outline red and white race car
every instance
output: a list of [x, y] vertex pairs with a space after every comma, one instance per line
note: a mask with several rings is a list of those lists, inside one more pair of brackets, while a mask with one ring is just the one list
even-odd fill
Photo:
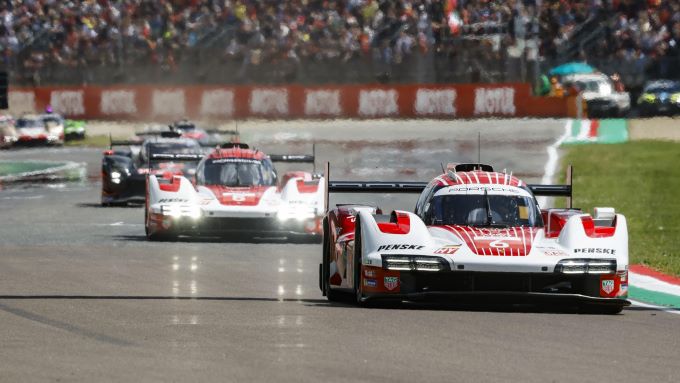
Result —
[[359, 305], [377, 299], [410, 300], [442, 298], [454, 301], [488, 299], [520, 303], [560, 302], [598, 312], [618, 313], [627, 305], [628, 235], [625, 217], [610, 208], [596, 208], [593, 216], [576, 209], [540, 209], [535, 195], [571, 197], [571, 181], [566, 185], [528, 185], [510, 174], [496, 172], [488, 165], [460, 164], [429, 182], [328, 182], [328, 192], [373, 193], [421, 193], [414, 212], [396, 211], [384, 216], [377, 207], [358, 205], [339, 205], [328, 212], [323, 221], [323, 257], [320, 266], [320, 288], [330, 301], [337, 299], [344, 293], [354, 294]]
[[[175, 176], [168, 180], [150, 174], [147, 179], [145, 228], [148, 239], [173, 239], [180, 235], [197, 236], [227, 236], [231, 234], [261, 236], [285, 236], [291, 239], [319, 240], [324, 197], [325, 193], [323, 178], [312, 173], [299, 171], [286, 173], [280, 178], [272, 162], [314, 163], [314, 155], [268, 155], [243, 143], [228, 143], [204, 156], [184, 156], [176, 160], [199, 161], [194, 178], [190, 179], [180, 176]], [[171, 154], [154, 156], [166, 161]]]

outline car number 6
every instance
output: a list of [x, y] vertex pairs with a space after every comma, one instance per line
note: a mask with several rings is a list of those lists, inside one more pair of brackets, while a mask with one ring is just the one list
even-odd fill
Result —
[[509, 245], [508, 243], [501, 240], [495, 240], [489, 244], [489, 246], [495, 248], [504, 249], [509, 247]]

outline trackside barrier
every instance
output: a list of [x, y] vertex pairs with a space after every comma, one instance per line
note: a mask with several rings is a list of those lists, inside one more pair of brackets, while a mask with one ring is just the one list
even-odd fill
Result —
[[17, 114], [42, 111], [49, 104], [56, 111], [72, 118], [141, 120], [166, 120], [174, 118], [236, 118], [360, 118], [466, 118], [489, 117], [566, 117], [574, 114], [573, 99], [532, 97], [530, 84], [520, 83], [501, 84], [373, 85], [307, 86], [182, 86], [178, 87], [158, 86], [101, 86], [10, 88], [10, 112]]

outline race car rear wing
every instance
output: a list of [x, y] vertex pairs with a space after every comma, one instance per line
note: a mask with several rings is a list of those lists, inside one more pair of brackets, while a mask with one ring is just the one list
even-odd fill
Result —
[[428, 184], [427, 182], [420, 182], [398, 181], [391, 182], [387, 181], [329, 181], [330, 177], [330, 163], [326, 162], [324, 171], [325, 179], [324, 208], [327, 213], [328, 210], [330, 192], [339, 193], [419, 193], [423, 191]]
[[312, 149], [312, 155], [291, 155], [273, 154], [269, 155], [270, 160], [273, 162], [299, 163], [311, 163], [313, 166], [313, 173], [316, 173], [316, 168], [315, 157], [316, 159], [315, 150], [315, 144], [313, 144]]
[[[396, 181], [392, 182], [378, 181], [329, 181], [330, 177], [330, 164], [327, 162], [325, 166], [325, 188], [324, 205], [325, 211], [328, 211], [329, 195], [331, 192], [338, 193], [421, 193], [429, 183], [425, 182], [414, 182]], [[568, 197], [568, 207], [572, 209], [572, 176], [573, 172], [571, 164], [567, 169], [567, 185], [552, 185], [532, 184], [527, 186], [535, 196], [562, 197]]]
[[171, 153], [155, 153], [150, 156], [149, 161], [152, 162], [164, 162], [168, 161], [177, 162], [197, 162], [201, 160], [205, 155], [197, 154]]
[[568, 208], [572, 209], [573, 185], [573, 166], [568, 164], [566, 171], [566, 179], [565, 177], [566, 184], [562, 185], [552, 185], [530, 184], [527, 186], [535, 196], [554, 197], [567, 197]]

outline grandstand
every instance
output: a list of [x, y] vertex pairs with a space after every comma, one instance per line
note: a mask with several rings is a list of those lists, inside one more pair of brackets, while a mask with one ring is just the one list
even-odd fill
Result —
[[305, 84], [328, 83], [399, 82], [408, 83], [532, 81], [536, 75], [557, 64], [576, 59], [585, 60], [606, 73], [619, 72], [628, 86], [640, 86], [647, 76], [679, 78], [680, 2], [667, 0], [632, 1], [628, 0], [392, 0], [289, 0], [285, 1], [263, 0], [7, 0], [0, 2], [0, 49], [4, 65], [11, 73], [13, 83], [28, 85], [106, 83], [300, 83]]

